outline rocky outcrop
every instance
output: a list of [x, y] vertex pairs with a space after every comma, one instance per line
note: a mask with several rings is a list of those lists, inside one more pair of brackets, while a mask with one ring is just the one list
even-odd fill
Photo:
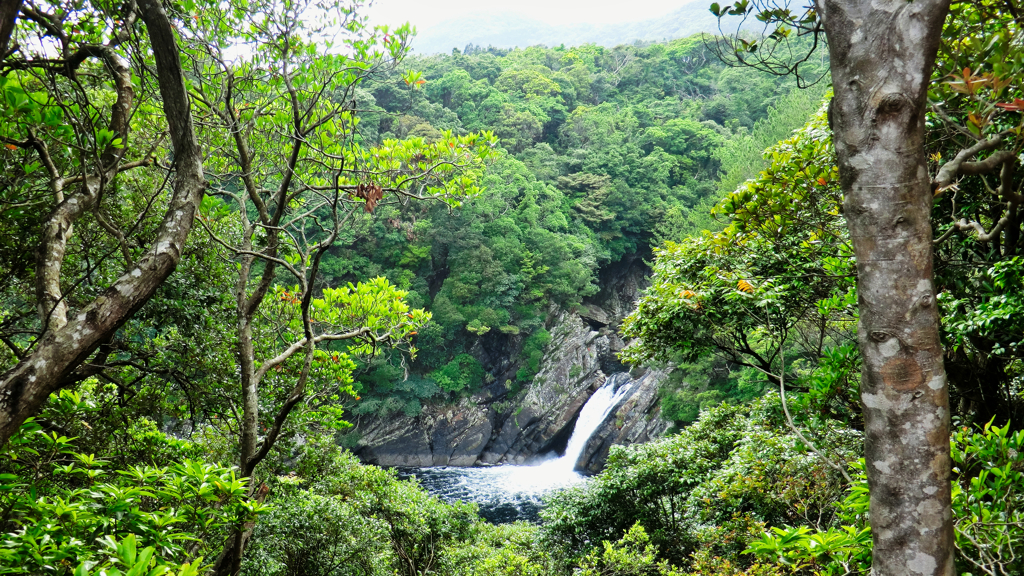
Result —
[[418, 417], [399, 417], [374, 419], [361, 428], [361, 439], [358, 454], [365, 461], [390, 466], [473, 466], [478, 460], [480, 453], [491, 438], [493, 416], [487, 408], [465, 397], [456, 405], [429, 406]]
[[516, 402], [517, 406], [514, 413], [505, 419], [497, 435], [482, 455], [482, 461], [489, 464], [502, 463], [523, 463], [533, 456], [564, 448], [576, 417], [590, 395], [603, 384], [606, 376], [600, 369], [601, 358], [610, 352], [609, 338], [593, 330], [576, 313], [560, 312], [551, 331], [552, 337], [539, 371], [523, 398]]
[[521, 465], [542, 454], [564, 451], [581, 408], [595, 391], [612, 378], [611, 386], [629, 386], [628, 392], [590, 439], [576, 467], [594, 473], [602, 468], [611, 446], [644, 442], [662, 434], [669, 426], [660, 419], [657, 407], [657, 386], [666, 375], [663, 371], [637, 370], [632, 376], [616, 357], [625, 345], [617, 333], [620, 322], [632, 310], [646, 279], [647, 268], [638, 257], [602, 270], [600, 292], [574, 311], [552, 309], [548, 324], [552, 339], [546, 349], [539, 371], [530, 386], [512, 398], [499, 381], [473, 397], [462, 399], [458, 404], [428, 406], [416, 417], [394, 417], [357, 423], [360, 437], [356, 452], [365, 462], [389, 466], [465, 466], [509, 463]]

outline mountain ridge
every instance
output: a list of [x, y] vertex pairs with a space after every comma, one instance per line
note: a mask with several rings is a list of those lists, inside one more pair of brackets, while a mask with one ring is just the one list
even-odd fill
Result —
[[[555, 46], [562, 45], [573, 46], [591, 43], [607, 47], [637, 42], [662, 41], [689, 36], [700, 32], [718, 33], [718, 20], [709, 10], [707, 0], [695, 0], [661, 17], [610, 24], [592, 24], [582, 23], [554, 25], [513, 12], [491, 13], [472, 13], [446, 20], [422, 30], [412, 42], [414, 52], [425, 55], [450, 52], [455, 48], [462, 50], [469, 44], [502, 48], [526, 47], [536, 45]], [[723, 30], [734, 29], [739, 22], [738, 17], [723, 18]]]

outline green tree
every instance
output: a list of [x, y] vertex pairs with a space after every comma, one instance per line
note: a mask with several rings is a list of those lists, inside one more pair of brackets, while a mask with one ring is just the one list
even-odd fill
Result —
[[[383, 278], [338, 289], [316, 288], [323, 257], [358, 213], [372, 213], [379, 203], [401, 198], [442, 201], [455, 207], [461, 197], [476, 195], [479, 169], [495, 142], [490, 134], [457, 136], [449, 132], [430, 142], [421, 137], [384, 141], [376, 146], [361, 146], [355, 139], [359, 119], [353, 111], [356, 84], [399, 62], [406, 49], [410, 27], [370, 29], [349, 3], [337, 2], [329, 11], [338, 21], [312, 18], [313, 3], [271, 2], [242, 11], [227, 5], [206, 11], [189, 23], [194, 36], [190, 62], [197, 75], [195, 99], [209, 120], [202, 134], [218, 146], [207, 162], [216, 175], [204, 216], [219, 226], [206, 226], [213, 240], [238, 262], [234, 291], [241, 420], [237, 423], [241, 475], [249, 478], [274, 446], [293, 410], [303, 402], [325, 416], [350, 388], [353, 356], [378, 353], [378, 345], [400, 345], [430, 318], [422, 310], [410, 311], [401, 292]], [[219, 574], [238, 573], [249, 529], [240, 526], [216, 565]], [[310, 39], [330, 26], [341, 26], [346, 32], [345, 55], [325, 53]], [[240, 41], [256, 45], [257, 60], [233, 63], [224, 53]], [[348, 351], [324, 351], [329, 342], [348, 342]], [[291, 291], [280, 286], [283, 281], [297, 283]], [[327, 421], [337, 427], [337, 412]]]
[[[46, 37], [58, 61], [34, 59], [22, 47], [4, 53], [4, 66], [19, 71], [4, 76], [3, 140], [8, 152], [8, 174], [17, 176], [17, 186], [6, 185], [0, 210], [13, 230], [29, 228], [28, 241], [40, 255], [33, 266], [23, 258], [11, 264], [25, 268], [4, 279], [32, 289], [5, 308], [4, 323], [19, 322], [16, 339], [4, 338], [13, 361], [0, 378], [0, 443], [6, 442], [24, 420], [36, 412], [52, 391], [84, 379], [93, 371], [82, 364], [103, 365], [111, 351], [101, 346], [147, 301], [176, 267], [203, 192], [202, 160], [193, 127], [177, 43], [170, 19], [158, 3], [147, 1], [113, 12], [91, 5], [70, 9], [58, 3], [25, 8], [14, 38]], [[93, 275], [76, 273], [77, 267], [65, 267], [66, 260], [75, 251], [75, 231], [94, 230], [124, 257], [89, 295], [68, 293]], [[133, 235], [135, 227], [110, 220], [103, 211], [120, 197], [128, 171], [145, 168], [138, 184], [167, 209], [163, 217], [145, 228], [147, 234]], [[141, 113], [165, 117], [173, 151], [174, 182], [169, 197], [163, 194], [172, 170], [162, 162], [171, 154], [155, 130], [134, 130], [131, 120]], [[148, 50], [127, 50], [133, 30], [145, 27]], [[5, 3], [3, 30], [10, 30], [19, 11]], [[151, 204], [131, 217], [145, 222]], [[90, 78], [91, 90], [76, 90], [84, 76]], [[70, 20], [86, 14], [89, 24], [80, 27]], [[86, 226], [86, 215], [97, 214], [96, 227]], [[27, 219], [36, 221], [27, 227], [17, 221]], [[63, 142], [75, 142], [75, 153]], [[133, 67], [143, 75], [133, 78]]]
[[[978, 220], [958, 219], [948, 231], [976, 230], [980, 241], [991, 242], [1014, 217], [1002, 214], [1003, 207], [1012, 211], [1014, 152], [999, 149], [1004, 142], [1000, 131], [1017, 118], [995, 118], [998, 111], [1017, 112], [1016, 102], [999, 102], [1017, 69], [1015, 60], [1001, 57], [1009, 52], [1005, 32], [1015, 22], [1016, 4], [963, 3], [951, 12], [949, 2], [916, 3], [909, 11], [901, 3], [821, 3], [799, 14], [764, 3], [738, 2], [731, 6], [712, 5], [716, 16], [757, 14], [767, 33], [756, 43], [737, 35], [727, 43], [737, 58], [780, 73], [797, 72], [813, 51], [800, 51], [795, 58], [774, 59], [798, 36], [827, 37], [833, 65], [831, 72], [835, 93], [830, 112], [845, 201], [845, 212], [858, 262], [858, 290], [861, 312], [858, 336], [863, 361], [861, 392], [865, 413], [867, 474], [871, 482], [871, 517], [876, 551], [872, 569], [880, 574], [905, 574], [912, 556], [917, 570], [928, 575], [952, 573], [953, 526], [949, 516], [948, 466], [949, 396], [940, 340], [936, 287], [933, 277], [933, 241], [930, 219], [934, 195], [946, 193], [957, 176], [1001, 173], [999, 189], [991, 189], [1002, 203], [990, 230]], [[968, 139], [957, 141], [950, 156], [933, 155], [934, 176], [929, 176], [929, 159], [925, 151], [928, 108], [946, 128]], [[959, 101], [952, 92], [964, 94], [963, 116], [955, 119], [946, 112], [943, 100]], [[977, 59], [993, 68], [980, 76], [960, 64]], [[945, 65], [955, 62], [955, 77], [950, 83]], [[1013, 245], [1019, 240], [1015, 224], [1007, 235]], [[905, 73], [901, 82], [891, 82], [896, 67]], [[906, 410], [900, 398], [918, 399]], [[911, 438], [905, 432], [910, 421], [917, 434]], [[898, 471], [886, 465], [887, 461], [901, 464]], [[966, 30], [976, 42], [963, 42]]]
[[[840, 212], [842, 200], [825, 113], [822, 109], [804, 128], [765, 151], [768, 168], [722, 199], [714, 211], [730, 221], [721, 233], [705, 233], [657, 248], [651, 288], [641, 297], [636, 311], [623, 322], [623, 334], [635, 339], [623, 355], [632, 362], [659, 361], [694, 362], [711, 352], [732, 365], [752, 368], [779, 386], [784, 378], [791, 389], [810, 392], [818, 409], [837, 419], [857, 418], [858, 408], [851, 405], [850, 371], [858, 367], [845, 346], [851, 342], [857, 315], [852, 250]], [[799, 373], [801, 362], [846, 367], [827, 379]]]

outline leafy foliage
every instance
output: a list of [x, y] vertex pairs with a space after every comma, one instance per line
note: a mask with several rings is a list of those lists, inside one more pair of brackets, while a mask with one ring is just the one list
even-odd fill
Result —
[[[856, 317], [855, 271], [852, 253], [841, 212], [842, 201], [824, 110], [820, 110], [804, 128], [764, 152], [769, 167], [722, 199], [713, 211], [729, 218], [729, 224], [719, 233], [706, 232], [657, 248], [651, 286], [640, 299], [637, 310], [623, 324], [623, 334], [636, 338], [623, 354], [631, 362], [664, 361], [683, 362], [676, 380], [700, 381], [708, 369], [685, 363], [709, 363], [708, 354], [719, 356], [719, 369], [735, 373], [732, 396], [737, 399], [761, 388], [765, 379], [777, 386], [784, 379], [792, 389], [808, 392], [797, 403], [827, 417], [856, 420], [858, 412], [853, 386], [859, 367], [856, 348], [852, 346]], [[663, 395], [663, 403], [679, 421], [693, 421], [698, 404], [713, 402], [714, 390], [695, 390], [692, 385]]]
[[[809, 451], [784, 423], [777, 395], [769, 395], [746, 408], [723, 405], [703, 412], [698, 420], [677, 435], [643, 445], [613, 449], [605, 470], [582, 488], [574, 488], [552, 496], [544, 512], [543, 539], [563, 552], [563, 561], [570, 563], [591, 553], [602, 541], [614, 542], [636, 523], [644, 529], [659, 558], [684, 568], [694, 562], [693, 554], [699, 551], [734, 559], [747, 546], [752, 533], [761, 526], [803, 521], [830, 527], [836, 520], [831, 507], [843, 490], [843, 479], [819, 456]], [[853, 460], [858, 453], [859, 434], [835, 429], [828, 442], [840, 460]]]
[[[1024, 443], [1024, 431], [1011, 432], [1008, 425], [1002, 427], [986, 424], [975, 431], [965, 426], [955, 431], [951, 443], [956, 479], [953, 485], [953, 505], [958, 569], [964, 574], [979, 573], [1006, 576], [1021, 571], [1021, 560], [1014, 550], [1024, 539], [1024, 516], [1020, 513], [1024, 493], [1024, 473], [1020, 469], [1018, 454]], [[762, 558], [775, 560], [799, 572], [824, 576], [843, 574], [868, 574], [871, 561], [871, 540], [867, 517], [869, 494], [863, 459], [855, 467], [860, 471], [838, 510], [843, 525], [824, 531], [800, 526], [773, 527], [758, 540], [752, 542], [748, 551]]]
[[[64, 391], [51, 399], [49, 412], [41, 419], [28, 420], [5, 447], [0, 465], [0, 525], [5, 535], [0, 551], [0, 573], [66, 574], [119, 573], [136, 575], [197, 574], [205, 556], [217, 553], [217, 542], [227, 527], [237, 522], [247, 522], [265, 510], [258, 502], [247, 501], [247, 480], [238, 478], [233, 470], [189, 459], [156, 466], [141, 464], [120, 469], [111, 467], [109, 461], [77, 450], [75, 438], [63, 435], [57, 422], [69, 418], [81, 418], [95, 410], [90, 400], [74, 392]], [[173, 452], [183, 448], [179, 442], [156, 433], [147, 440], [162, 443]]]
[[394, 471], [360, 465], [354, 457], [328, 444], [307, 454], [315, 457], [299, 467], [300, 475], [278, 478], [269, 521], [260, 523], [255, 533], [252, 551], [243, 568], [243, 575], [266, 575], [304, 573], [381, 575], [394, 573], [414, 576], [441, 571], [452, 573], [456, 567], [477, 559], [475, 555], [459, 549], [488, 530], [479, 526], [474, 505], [464, 504], [449, 505], [428, 494], [414, 482], [398, 481]]

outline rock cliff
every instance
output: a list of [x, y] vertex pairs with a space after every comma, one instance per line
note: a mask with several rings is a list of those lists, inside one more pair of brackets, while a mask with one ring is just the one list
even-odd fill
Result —
[[595, 390], [606, 384], [631, 387], [590, 439], [577, 464], [578, 469], [594, 473], [602, 468], [612, 445], [645, 442], [663, 433], [669, 427], [658, 415], [658, 384], [667, 376], [663, 371], [638, 369], [631, 374], [615, 357], [624, 344], [617, 334], [619, 323], [631, 310], [646, 280], [647, 268], [639, 258], [626, 260], [601, 272], [601, 291], [575, 311], [552, 309], [548, 329], [552, 336], [539, 370], [531, 385], [511, 398], [500, 382], [456, 404], [427, 406], [417, 417], [394, 417], [357, 423], [360, 440], [354, 452], [365, 462], [388, 466], [465, 466], [528, 462], [538, 455], [564, 451], [580, 411]]

